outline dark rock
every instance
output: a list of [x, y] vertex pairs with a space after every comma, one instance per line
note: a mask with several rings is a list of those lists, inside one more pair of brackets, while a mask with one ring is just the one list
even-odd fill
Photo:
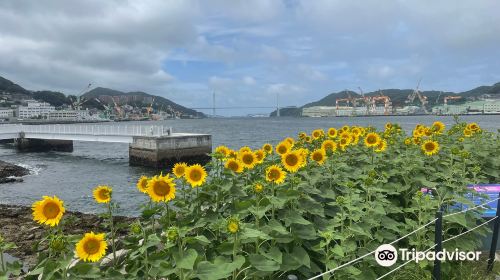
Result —
[[21, 177], [29, 174], [29, 170], [25, 168], [18, 166], [14, 164], [8, 163], [0, 160], [0, 183], [6, 183], [22, 181], [22, 179], [15, 177]]

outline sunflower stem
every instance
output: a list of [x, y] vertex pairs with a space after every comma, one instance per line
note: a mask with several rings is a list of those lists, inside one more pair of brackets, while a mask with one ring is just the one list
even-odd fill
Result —
[[0, 250], [0, 260], [2, 271], [5, 272], [6, 270], [4, 262], [3, 250]]
[[113, 255], [113, 264], [116, 268], [116, 256], [115, 237], [114, 222], [113, 220], [111, 203], [112, 202], [108, 203], [108, 207], [110, 223], [112, 247]]

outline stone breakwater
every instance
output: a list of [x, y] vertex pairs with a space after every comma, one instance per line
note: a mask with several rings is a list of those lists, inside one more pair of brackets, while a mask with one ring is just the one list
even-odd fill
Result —
[[[17, 248], [7, 252], [9, 254], [21, 260], [28, 268], [36, 263], [36, 259], [37, 251], [43, 251], [47, 246], [40, 246], [37, 250], [36, 245], [46, 235], [46, 229], [32, 220], [32, 207], [0, 204], [0, 235], [8, 242], [12, 242], [16, 244]], [[83, 234], [90, 231], [99, 232], [106, 232], [104, 218], [94, 214], [86, 214], [78, 212], [66, 211], [61, 224], [64, 234]], [[125, 236], [128, 230], [128, 226], [136, 219], [132, 217], [115, 216], [115, 224], [119, 227], [118, 236]]]
[[6, 162], [0, 160], [0, 184], [2, 183], [6, 183], [18, 181], [20, 177], [24, 176], [29, 174], [29, 170], [25, 168]]

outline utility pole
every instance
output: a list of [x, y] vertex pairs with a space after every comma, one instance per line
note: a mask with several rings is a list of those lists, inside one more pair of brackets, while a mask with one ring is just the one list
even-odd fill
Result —
[[280, 117], [280, 113], [279, 100], [279, 95], [277, 92], [276, 97], [276, 109], [277, 111], [276, 116], [279, 117]]
[[216, 116], [216, 107], [215, 94], [215, 90], [213, 93], [213, 106], [212, 115], [214, 119]]

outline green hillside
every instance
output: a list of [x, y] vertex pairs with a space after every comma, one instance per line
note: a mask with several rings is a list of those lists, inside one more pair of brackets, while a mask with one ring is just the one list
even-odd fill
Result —
[[[123, 92], [107, 88], [98, 87], [82, 95], [82, 98], [89, 99], [97, 98], [100, 96], [135, 96], [154, 97], [153, 109], [159, 109], [164, 110], [170, 107], [171, 108], [176, 111], [186, 115], [190, 115], [200, 117], [206, 117], [203, 113], [187, 108], [161, 96], [157, 96], [143, 92], [138, 91], [134, 92]], [[130, 104], [133, 105], [140, 106], [144, 104]]]

